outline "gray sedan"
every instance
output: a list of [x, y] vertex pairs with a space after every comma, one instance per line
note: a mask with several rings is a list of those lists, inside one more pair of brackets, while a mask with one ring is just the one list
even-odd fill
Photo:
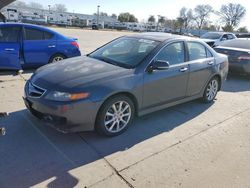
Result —
[[60, 62], [47, 65], [38, 69], [26, 83], [24, 100], [27, 107], [32, 114], [38, 118], [52, 125], [57, 129], [64, 132], [74, 132], [95, 130], [104, 135], [113, 136], [120, 134], [127, 129], [136, 115], [140, 116], [175, 105], [200, 98], [206, 103], [212, 102], [226, 77], [228, 72], [228, 61], [227, 56], [217, 53], [205, 43], [199, 40], [180, 36], [161, 33], [145, 33], [132, 36], [127, 36], [119, 38], [99, 48], [95, 51], [85, 56], [68, 59]]

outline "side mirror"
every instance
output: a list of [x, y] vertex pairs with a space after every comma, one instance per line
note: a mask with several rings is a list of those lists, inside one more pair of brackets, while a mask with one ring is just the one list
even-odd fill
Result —
[[165, 70], [169, 69], [170, 65], [169, 62], [162, 60], [156, 60], [149, 66], [148, 71], [151, 72], [154, 70]]

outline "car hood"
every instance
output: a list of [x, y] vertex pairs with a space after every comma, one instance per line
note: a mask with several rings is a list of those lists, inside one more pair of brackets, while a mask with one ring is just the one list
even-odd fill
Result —
[[104, 81], [103, 78], [110, 78], [115, 79], [115, 75], [120, 76], [124, 74], [128, 74], [128, 72], [131, 72], [131, 69], [127, 69], [117, 66], [101, 61], [91, 58], [84, 56], [80, 56], [82, 57], [77, 57], [68, 59], [58, 62], [47, 65], [40, 68], [33, 74], [31, 78], [31, 82], [36, 85], [45, 89], [49, 89], [53, 88], [53, 90], [62, 91], [68, 90], [78, 86], [85, 85], [99, 80]]

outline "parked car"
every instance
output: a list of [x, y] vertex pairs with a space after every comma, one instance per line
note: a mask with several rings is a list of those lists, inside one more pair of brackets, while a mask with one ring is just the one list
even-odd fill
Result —
[[56, 32], [44, 27], [34, 25], [17, 23], [0, 23], [0, 69], [14, 69], [18, 70], [23, 68], [32, 67], [36, 67], [67, 58], [73, 57], [82, 55], [80, 53], [78, 44], [76, 40], [62, 35]]
[[250, 37], [250, 33], [240, 33], [236, 34], [237, 39], [238, 38], [242, 38], [249, 39]]
[[219, 32], [208, 32], [206, 33], [200, 37], [202, 40], [212, 47], [218, 46], [221, 42], [228, 40], [231, 40], [237, 38], [233, 33]]
[[110, 136], [114, 136], [119, 134], [126, 130], [131, 123], [135, 115], [143, 116], [142, 115], [195, 99], [202, 98], [204, 102], [208, 103], [213, 101], [228, 73], [228, 61], [227, 56], [217, 53], [205, 43], [197, 39], [163, 33], [148, 33], [122, 37], [107, 44], [86, 56], [78, 57], [64, 60], [58, 64], [50, 64], [38, 69], [26, 83], [24, 101], [27, 107], [32, 114], [43, 121], [53, 124], [55, 128], [64, 132], [70, 132], [87, 131], [96, 129], [99, 133]]
[[229, 68], [230, 72], [235, 73], [246, 74], [250, 74], [250, 40], [240, 39], [236, 39], [231, 41], [226, 41], [219, 46], [218, 45], [215, 49], [218, 53], [222, 53], [223, 54], [228, 55], [229, 63]]

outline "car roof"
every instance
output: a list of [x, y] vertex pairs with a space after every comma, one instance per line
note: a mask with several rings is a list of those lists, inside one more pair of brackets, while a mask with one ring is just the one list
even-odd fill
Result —
[[189, 39], [189, 40], [193, 39], [193, 38], [185, 36], [178, 35], [166, 33], [160, 32], [145, 32], [147, 33], [143, 33], [127, 36], [129, 37], [140, 38], [152, 40], [162, 42], [167, 40], [176, 39]]
[[32, 28], [34, 28], [41, 29], [47, 31], [55, 33], [53, 34], [58, 34], [58, 33], [46, 27], [38, 25], [25, 23], [7, 22], [9, 23], [0, 23], [0, 27], [3, 26], [28, 26]]

